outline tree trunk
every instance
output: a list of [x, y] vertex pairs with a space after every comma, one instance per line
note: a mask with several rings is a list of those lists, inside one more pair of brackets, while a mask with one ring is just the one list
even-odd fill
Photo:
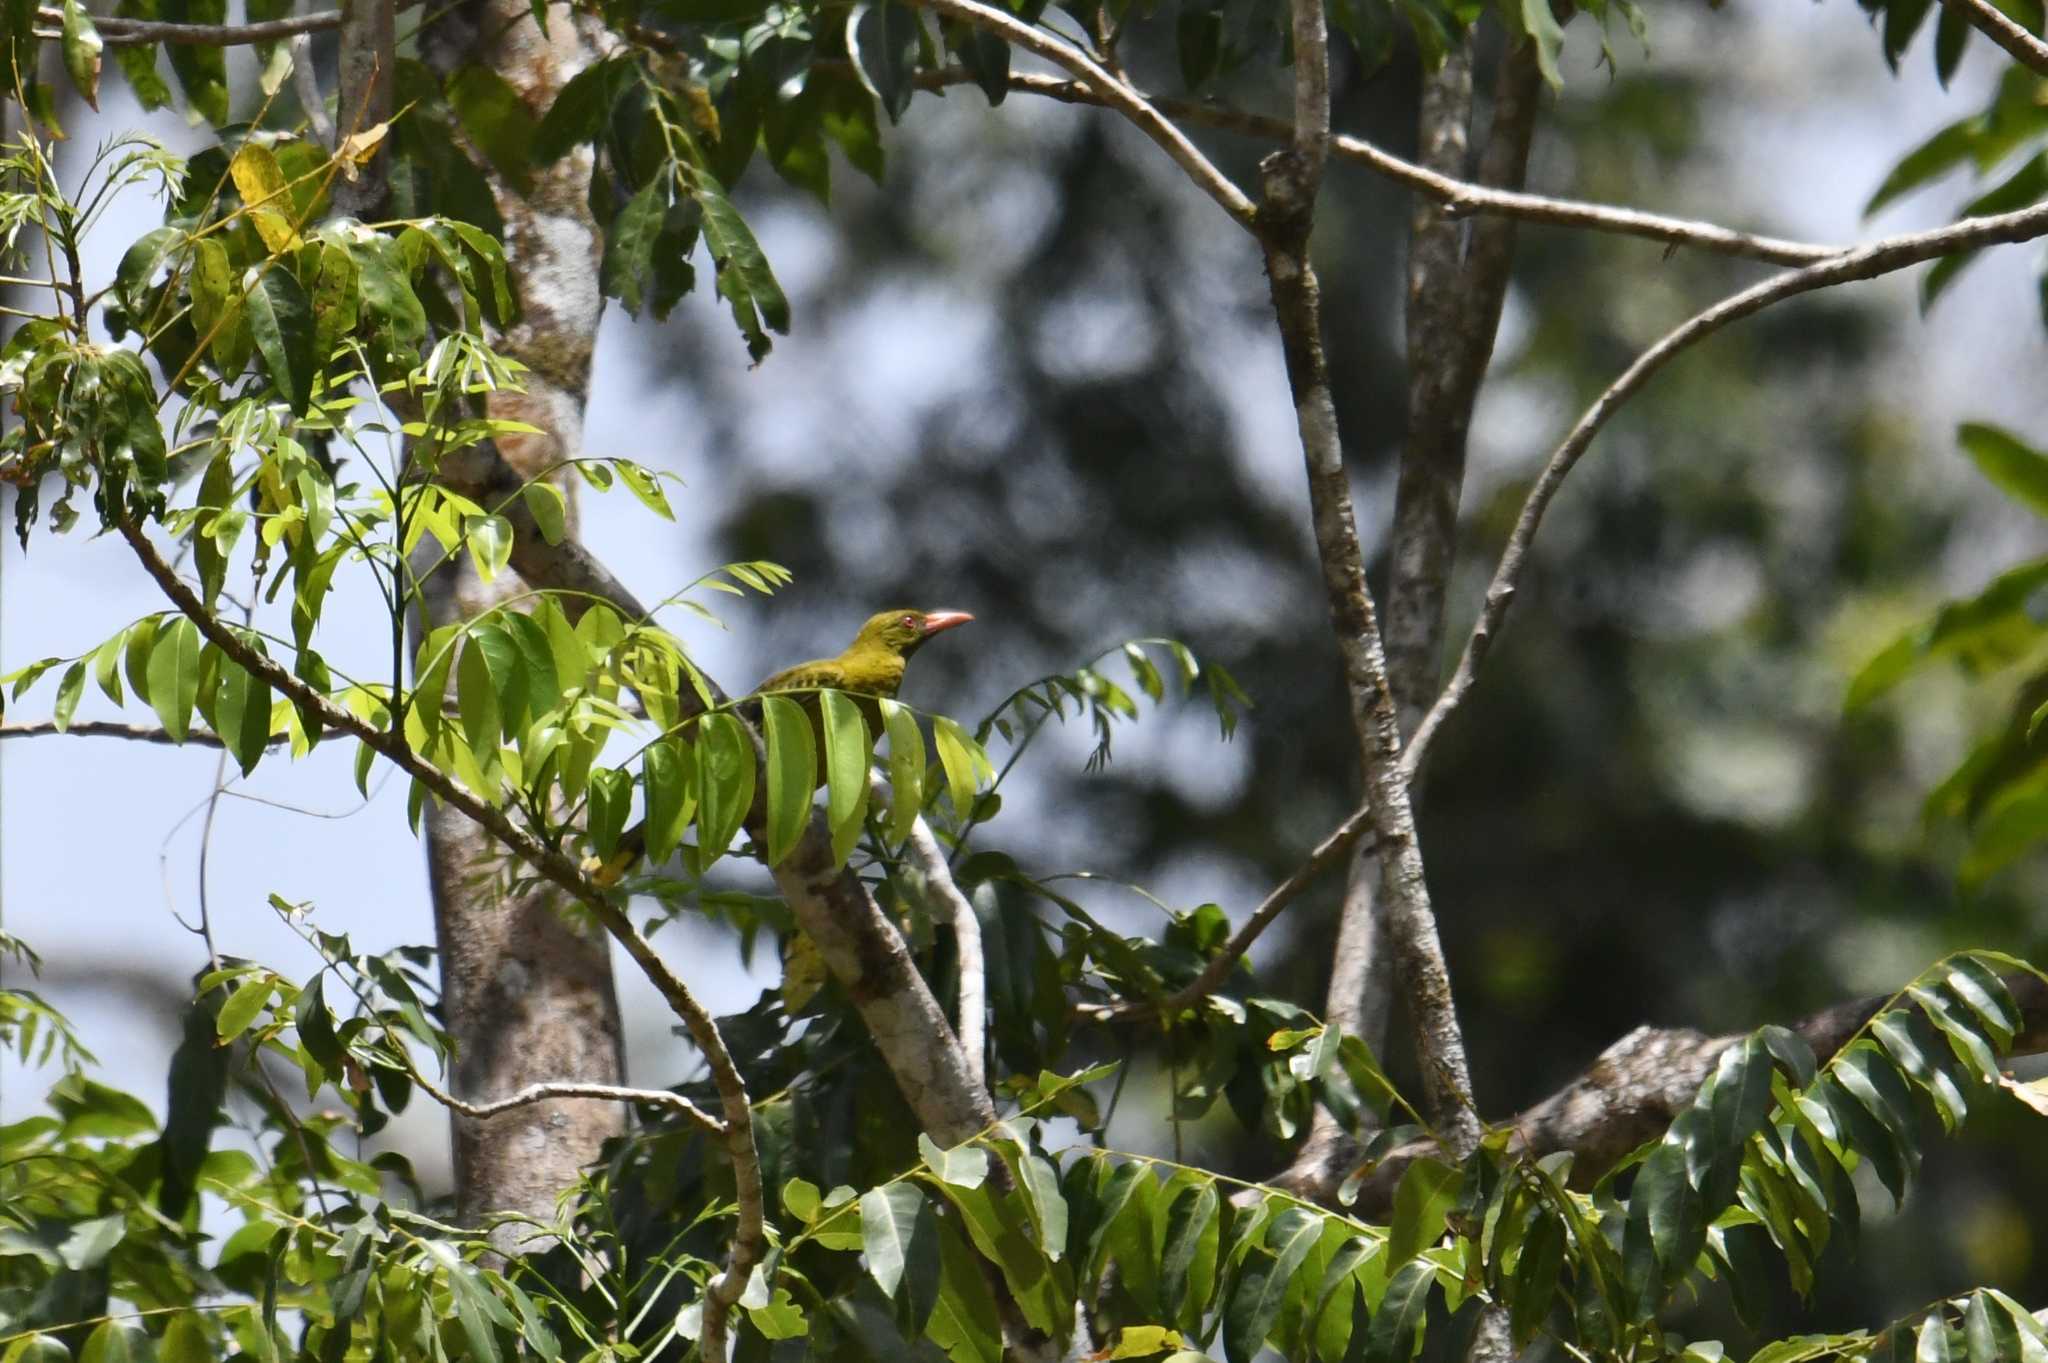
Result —
[[[457, 1040], [456, 1092], [468, 1100], [490, 1099], [539, 1081], [622, 1082], [621, 1030], [606, 937], [562, 914], [563, 895], [545, 887], [517, 897], [504, 893], [502, 856], [461, 814], [430, 809], [426, 821], [447, 1020]], [[596, 328], [603, 303], [598, 287], [599, 242], [585, 202], [592, 160], [586, 150], [539, 171], [524, 196], [492, 177], [513, 276], [520, 283], [521, 320], [496, 342], [500, 350], [529, 366], [528, 392], [492, 397], [491, 415], [529, 422], [546, 434], [501, 439], [500, 451], [522, 479], [579, 452]], [[459, 1213], [468, 1221], [507, 1211], [552, 1220], [556, 1198], [623, 1128], [623, 1112], [613, 1103], [571, 1100], [529, 1105], [486, 1120], [454, 1119], [454, 1145]], [[438, 18], [422, 37], [421, 57], [443, 79], [468, 63], [487, 65], [513, 85], [536, 116], [544, 114], [563, 84], [596, 57], [595, 47], [565, 7], [556, 6], [544, 35], [523, 0], [468, 0]], [[469, 617], [525, 587], [510, 574], [486, 587], [465, 560], [440, 572], [427, 588], [428, 620], [435, 627]], [[498, 1247], [512, 1253], [531, 1232], [509, 1226]]]

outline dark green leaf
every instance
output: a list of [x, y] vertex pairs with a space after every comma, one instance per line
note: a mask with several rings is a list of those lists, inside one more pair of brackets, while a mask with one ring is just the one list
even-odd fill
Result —
[[471, 63], [455, 72], [448, 80], [447, 97], [470, 140], [505, 180], [523, 195], [530, 183], [536, 120], [519, 94], [503, 76], [489, 66]]
[[1424, 1157], [1412, 1160], [1397, 1186], [1387, 1248], [1389, 1269], [1399, 1267], [1436, 1242], [1444, 1230], [1448, 1213], [1464, 1188], [1463, 1170], [1435, 1159]]
[[898, 0], [867, 0], [855, 10], [848, 27], [848, 50], [862, 81], [878, 101], [893, 124], [899, 121], [911, 101], [921, 33], [916, 11]]
[[759, 362], [772, 347], [763, 328], [786, 334], [790, 319], [789, 304], [748, 226], [724, 195], [707, 177], [699, 177], [691, 189], [702, 210], [704, 239], [716, 266], [719, 293], [728, 300], [734, 317], [746, 339], [750, 357]]
[[[210, 44], [170, 44], [168, 54], [173, 70], [185, 92], [190, 106], [215, 126], [226, 123], [231, 115], [224, 49]], [[159, 0], [159, 14], [167, 22], [218, 26], [226, 22], [226, 0]]]
[[1418, 1346], [1434, 1272], [1427, 1260], [1415, 1259], [1403, 1266], [1393, 1277], [1370, 1324], [1365, 1345], [1365, 1358], [1372, 1363], [1404, 1363], [1413, 1356]]
[[2023, 443], [2007, 431], [1986, 424], [1966, 423], [1958, 428], [1957, 437], [1960, 448], [1985, 477], [2009, 497], [2043, 516], [2048, 516], [2048, 457]]

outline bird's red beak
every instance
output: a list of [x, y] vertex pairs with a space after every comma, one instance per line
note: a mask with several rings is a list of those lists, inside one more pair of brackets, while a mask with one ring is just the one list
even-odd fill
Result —
[[974, 618], [970, 613], [959, 611], [936, 611], [926, 613], [923, 618], [922, 634], [926, 637], [971, 622]]

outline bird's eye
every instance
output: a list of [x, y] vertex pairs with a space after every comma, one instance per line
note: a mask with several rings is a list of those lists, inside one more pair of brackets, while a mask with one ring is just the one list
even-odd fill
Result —
[[915, 617], [911, 615], [906, 615], [901, 619], [901, 624], [906, 628], [915, 628], [917, 623]]

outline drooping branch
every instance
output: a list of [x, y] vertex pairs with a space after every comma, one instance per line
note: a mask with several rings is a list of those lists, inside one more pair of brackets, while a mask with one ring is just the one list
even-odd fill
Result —
[[[1502, 1124], [1512, 1130], [1513, 1149], [1535, 1158], [1572, 1151], [1574, 1184], [1586, 1187], [1608, 1172], [1621, 1157], [1658, 1137], [1692, 1100], [1726, 1048], [1741, 1042], [1744, 1034], [1712, 1036], [1694, 1029], [1638, 1027], [1608, 1047], [1585, 1070], [1548, 1097]], [[1885, 994], [1836, 1005], [1789, 1025], [1824, 1063], [1838, 1052], [1895, 996]], [[1360, 1182], [1351, 1212], [1367, 1218], [1386, 1214], [1403, 1172], [1416, 1158], [1444, 1153], [1436, 1141], [1418, 1140], [1394, 1150]], [[2021, 1012], [2022, 1025], [2007, 1051], [2014, 1057], [2048, 1052], [2048, 986], [2033, 974], [2015, 973], [2003, 978]], [[1279, 1184], [1300, 1196], [1328, 1201], [1349, 1172], [1348, 1159], [1341, 1156], [1314, 1170], [1297, 1167]]]
[[222, 654], [295, 704], [318, 715], [326, 728], [355, 737], [408, 774], [446, 805], [455, 808], [541, 876], [579, 901], [628, 954], [683, 1024], [708, 1065], [720, 1096], [726, 1149], [734, 1171], [737, 1223], [725, 1270], [707, 1294], [704, 1334], [707, 1357], [715, 1336], [722, 1347], [724, 1318], [765, 1249], [764, 1210], [760, 1165], [753, 1134], [751, 1107], [745, 1084], [713, 1018], [625, 914], [565, 853], [555, 850], [413, 752], [402, 736], [374, 725], [335, 703], [223, 624], [163, 558], [140, 527], [123, 516], [118, 529], [148, 573], [172, 603]]
[[1728, 297], [1689, 319], [1643, 352], [1592, 403], [1549, 458], [1531, 488], [1511, 532], [1455, 671], [1418, 727], [1401, 758], [1402, 774], [1412, 777], [1420, 769], [1433, 738], [1469, 692], [1518, 590], [1535, 534], [1550, 503], [1576, 462], [1621, 406], [1677, 355], [1724, 327], [1786, 299], [1834, 285], [1879, 277], [1935, 258], [1985, 246], [2026, 241], [2048, 235], [2048, 203], [2015, 212], [1969, 219], [1941, 228], [1882, 239], [1804, 268], [1785, 272]]

